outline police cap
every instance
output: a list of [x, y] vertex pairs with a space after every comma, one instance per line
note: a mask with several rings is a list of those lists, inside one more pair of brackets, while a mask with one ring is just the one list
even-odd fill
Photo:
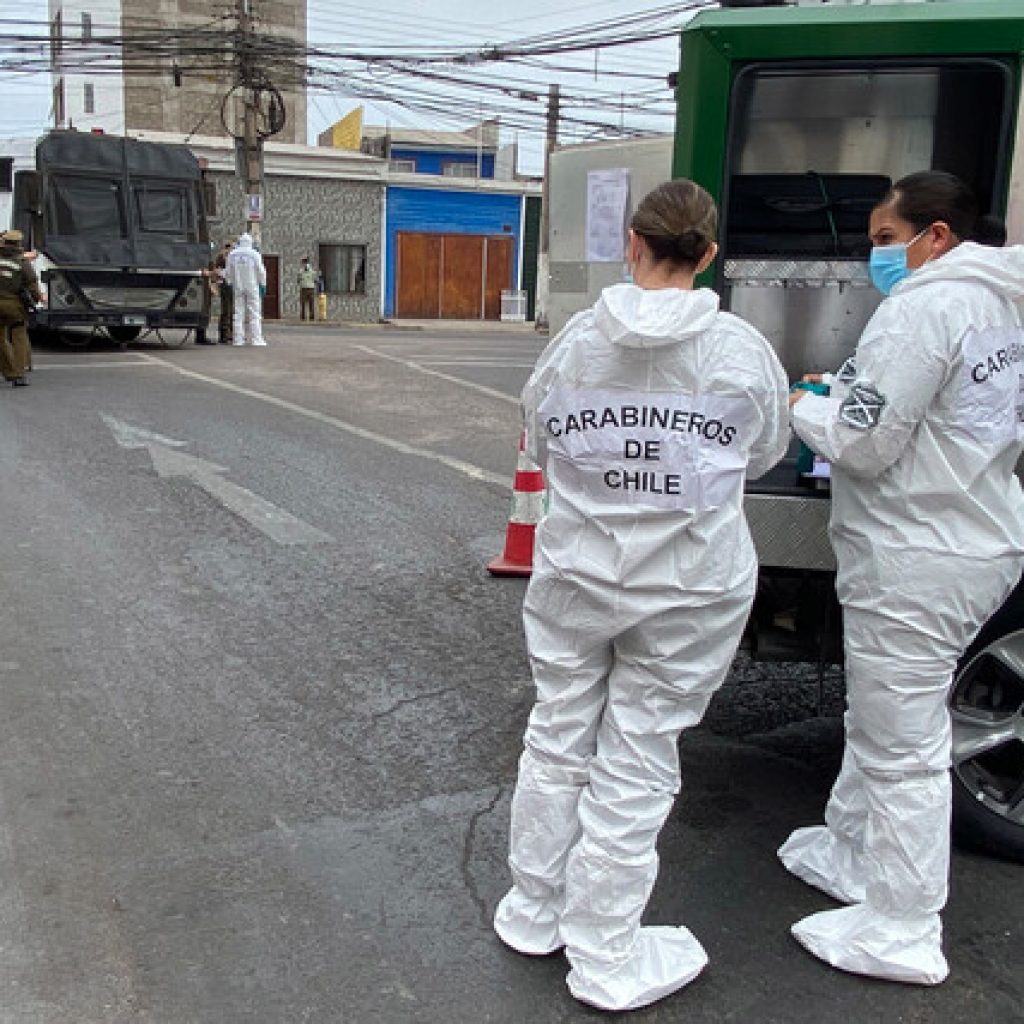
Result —
[[21, 244], [23, 240], [23, 233], [19, 230], [15, 229], [11, 229], [0, 234], [0, 243], [7, 244]]

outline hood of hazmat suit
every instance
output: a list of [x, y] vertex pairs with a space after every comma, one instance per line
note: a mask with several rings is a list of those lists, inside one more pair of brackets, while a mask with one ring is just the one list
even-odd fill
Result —
[[266, 285], [266, 272], [260, 253], [254, 248], [252, 237], [247, 233], [242, 233], [236, 245], [227, 256], [224, 275], [227, 282], [235, 290], [241, 293], [253, 294], [258, 293], [260, 287]]
[[681, 601], [700, 591], [720, 593], [738, 586], [756, 571], [755, 555], [742, 512], [743, 482], [763, 474], [781, 459], [788, 441], [785, 375], [770, 345], [753, 327], [719, 309], [718, 296], [710, 290], [646, 289], [624, 283], [605, 289], [594, 307], [575, 316], [545, 350], [523, 392], [528, 451], [546, 467], [550, 506], [537, 540], [541, 559], [609, 585], [665, 587]]
[[514, 884], [495, 914], [495, 929], [507, 944], [524, 953], [547, 953], [564, 945], [571, 969], [567, 982], [576, 999], [611, 1011], [642, 1007], [684, 986], [708, 961], [698, 941], [684, 927], [640, 928], [640, 919], [658, 872], [655, 842], [680, 786], [677, 737], [698, 722], [732, 662], [753, 597], [756, 558], [743, 513], [744, 480], [767, 471], [784, 455], [789, 438], [786, 377], [769, 343], [748, 324], [719, 310], [718, 296], [710, 290], [649, 290], [623, 283], [606, 289], [594, 307], [574, 317], [543, 353], [523, 393], [528, 448], [546, 465], [549, 507], [537, 529], [533, 571], [524, 606], [524, 623], [537, 692], [513, 799], [510, 863]]
[[900, 281], [866, 326], [853, 360], [829, 396], [806, 395], [792, 409], [793, 428], [812, 449], [832, 462], [832, 537], [838, 562], [837, 593], [843, 605], [847, 694], [846, 755], [825, 813], [826, 827], [797, 830], [778, 852], [787, 868], [809, 883], [856, 905], [815, 915], [794, 925], [794, 934], [812, 953], [842, 969], [900, 981], [935, 984], [949, 972], [941, 950], [940, 912], [946, 901], [949, 852], [951, 729], [946, 695], [962, 652], [1019, 580], [1024, 562], [1024, 495], [1013, 470], [1024, 445], [1024, 249], [962, 244]]

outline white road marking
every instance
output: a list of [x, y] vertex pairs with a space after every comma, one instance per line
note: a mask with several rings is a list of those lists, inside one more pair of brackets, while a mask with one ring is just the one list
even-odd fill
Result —
[[244, 488], [224, 478], [225, 468], [203, 459], [176, 450], [187, 442], [168, 438], [101, 413], [101, 417], [111, 430], [117, 443], [123, 448], [148, 450], [155, 470], [161, 478], [184, 477], [207, 492], [229, 510], [279, 544], [289, 545], [333, 542], [332, 537]]
[[495, 359], [467, 358], [447, 358], [439, 356], [431, 356], [433, 357], [420, 359], [418, 365], [422, 367], [429, 366], [465, 366], [485, 368], [503, 368], [532, 369], [535, 363], [526, 363]]
[[378, 358], [394, 362], [426, 375], [433, 376], [518, 406], [519, 399], [485, 386], [470, 382], [454, 376], [430, 369], [416, 362], [399, 357], [362, 345], [356, 345], [352, 347], [372, 355]]
[[510, 479], [464, 461], [389, 438], [321, 412], [307, 408], [290, 401], [184, 368], [159, 357], [146, 354], [145, 359], [188, 377], [231, 392], [255, 399], [329, 426], [404, 454], [436, 462], [475, 480], [495, 484], [507, 489], [511, 487]]
[[41, 362], [34, 366], [34, 371], [56, 369], [81, 369], [104, 368], [116, 368], [138, 366], [145, 362], [145, 357], [140, 356], [132, 359], [83, 361], [74, 363]]
[[101, 418], [112, 432], [118, 445], [123, 448], [136, 449], [147, 447], [151, 445], [163, 445], [169, 447], [184, 447], [187, 442], [170, 438], [127, 423], [105, 413], [100, 413]]

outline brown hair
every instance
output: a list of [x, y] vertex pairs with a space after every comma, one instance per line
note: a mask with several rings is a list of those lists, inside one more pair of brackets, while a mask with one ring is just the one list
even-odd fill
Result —
[[676, 265], [695, 267], [706, 253], [717, 236], [717, 212], [713, 199], [702, 187], [686, 178], [663, 183], [647, 194], [640, 203], [631, 221], [631, 227], [648, 245], [656, 262], [668, 261]]

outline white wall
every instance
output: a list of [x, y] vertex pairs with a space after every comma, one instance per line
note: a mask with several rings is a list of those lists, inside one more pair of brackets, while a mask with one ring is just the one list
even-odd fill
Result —
[[[30, 138], [5, 139], [0, 142], [0, 151], [4, 157], [13, 157], [13, 172], [35, 169], [35, 148], [37, 140], [34, 136]], [[11, 218], [13, 193], [0, 192], [0, 230], [5, 230], [11, 226]]]
[[652, 138], [561, 147], [553, 152], [550, 164], [550, 216], [548, 321], [553, 336], [571, 316], [595, 302], [602, 289], [623, 279], [623, 264], [619, 262], [588, 262], [586, 258], [587, 172], [595, 170], [628, 169], [630, 173], [630, 197], [628, 222], [641, 199], [651, 190], [671, 177], [673, 137], [666, 135]]
[[[62, 17], [62, 36], [65, 42], [74, 41], [76, 51], [68, 56], [74, 70], [55, 72], [64, 78], [65, 119], [61, 127], [73, 127], [86, 131], [97, 128], [111, 134], [123, 134], [125, 128], [123, 75], [116, 68], [120, 58], [119, 50], [113, 47], [110, 52], [118, 57], [99, 73], [102, 62], [98, 62], [97, 72], [91, 73], [81, 70], [84, 55], [79, 48], [83, 33], [82, 14], [90, 14], [92, 21], [92, 34], [95, 39], [121, 34], [121, 6], [119, 0], [48, 0], [51, 25], [59, 9]], [[87, 113], [85, 107], [85, 84], [93, 85], [94, 113]], [[98, 41], [93, 44], [97, 57], [105, 53], [102, 43]]]

